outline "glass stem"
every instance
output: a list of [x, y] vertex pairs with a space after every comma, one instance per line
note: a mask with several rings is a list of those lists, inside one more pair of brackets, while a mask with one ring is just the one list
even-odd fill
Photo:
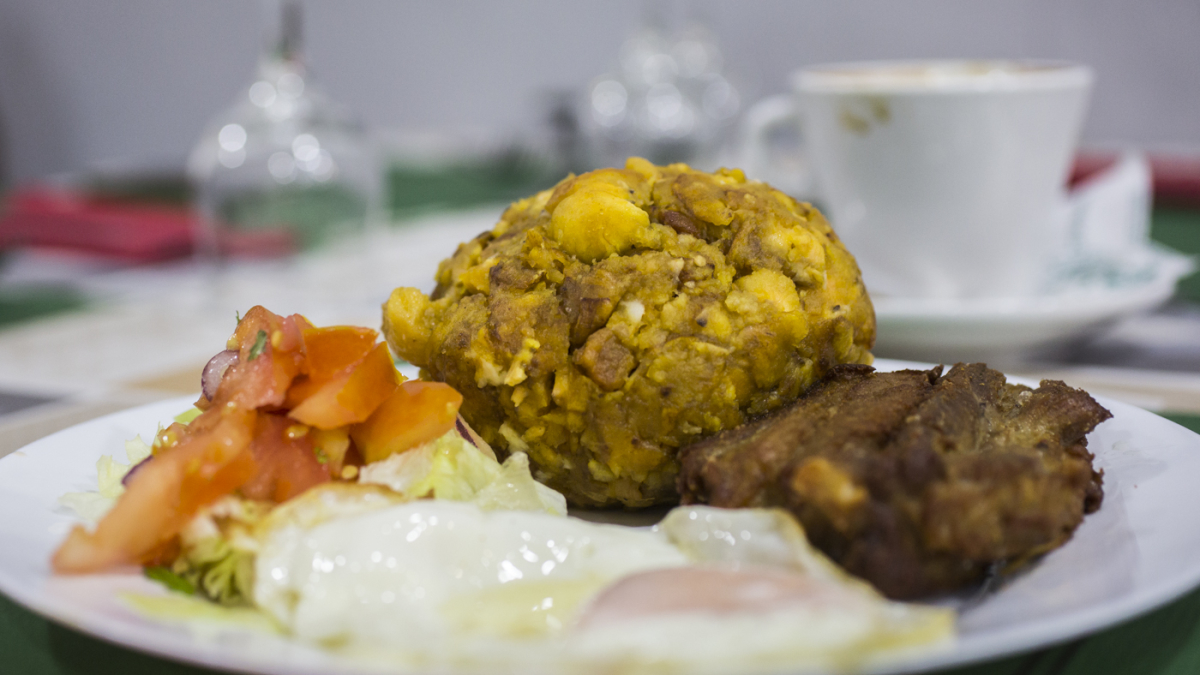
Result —
[[303, 6], [298, 0], [262, 0], [263, 16], [264, 21], [262, 58], [267, 62], [283, 62], [299, 66], [303, 61]]

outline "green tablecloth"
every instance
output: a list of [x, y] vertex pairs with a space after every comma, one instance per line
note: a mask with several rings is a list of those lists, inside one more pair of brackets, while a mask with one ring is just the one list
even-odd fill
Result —
[[[1059, 646], [999, 660], [940, 672], [946, 675], [1188, 675], [1200, 674], [1200, 590], [1196, 590], [1164, 607], [1110, 629]], [[114, 646], [43, 619], [0, 595], [0, 672], [24, 675], [83, 675], [197, 674], [211, 671], [167, 661]], [[1200, 433], [1200, 415], [1167, 415], [1171, 419]]]
[[[1151, 235], [1153, 239], [1177, 250], [1195, 256], [1200, 256], [1200, 210], [1159, 208], [1153, 212]], [[1192, 303], [1200, 303], [1200, 270], [1179, 282], [1177, 289], [1177, 297]]]

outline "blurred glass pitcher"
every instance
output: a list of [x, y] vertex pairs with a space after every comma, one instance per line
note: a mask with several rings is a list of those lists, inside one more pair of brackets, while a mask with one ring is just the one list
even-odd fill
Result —
[[377, 200], [379, 175], [363, 129], [350, 115], [312, 86], [301, 49], [302, 9], [296, 0], [268, 0], [263, 3], [265, 19], [264, 42], [255, 80], [232, 105], [211, 121], [189, 157], [188, 173], [196, 188], [196, 204], [204, 225], [199, 238], [200, 250], [219, 261], [229, 258], [279, 258], [362, 232]]

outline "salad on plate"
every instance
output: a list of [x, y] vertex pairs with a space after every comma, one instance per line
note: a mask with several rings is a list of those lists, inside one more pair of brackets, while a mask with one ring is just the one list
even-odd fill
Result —
[[[795, 668], [855, 668], [949, 645], [955, 631], [953, 610], [888, 601], [867, 584], [851, 577], [810, 546], [794, 517], [774, 509], [675, 508], [654, 528], [625, 527], [569, 517], [564, 496], [537, 481], [523, 452], [514, 452], [502, 462], [458, 414], [463, 396], [444, 383], [403, 379], [375, 330], [355, 327], [315, 327], [301, 315], [281, 316], [257, 306], [241, 317], [225, 348], [206, 365], [196, 406], [156, 432], [149, 444], [137, 439], [127, 442], [128, 466], [106, 457], [98, 465], [98, 491], [62, 497], [93, 525], [76, 524], [52, 557], [55, 574], [83, 574], [138, 567], [172, 591], [261, 618], [259, 625], [371, 669], [522, 670], [629, 672], [728, 672]], [[163, 619], [162, 603], [131, 597], [131, 608]]]

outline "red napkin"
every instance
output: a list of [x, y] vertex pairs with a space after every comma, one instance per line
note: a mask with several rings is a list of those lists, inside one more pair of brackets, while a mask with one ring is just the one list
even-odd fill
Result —
[[[1200, 208], [1200, 156], [1168, 155], [1150, 153], [1148, 157], [1152, 176], [1154, 200], [1155, 206], [1171, 206], [1191, 208]], [[1071, 188], [1084, 182], [1091, 176], [1111, 166], [1117, 159], [1117, 155], [1112, 153], [1084, 151], [1077, 156], [1069, 183]]]
[[186, 208], [121, 201], [95, 197], [74, 190], [42, 186], [15, 189], [9, 196], [0, 223], [0, 248], [19, 246], [42, 246], [64, 248], [137, 262], [150, 262], [185, 256], [193, 250], [197, 225], [194, 217]]

